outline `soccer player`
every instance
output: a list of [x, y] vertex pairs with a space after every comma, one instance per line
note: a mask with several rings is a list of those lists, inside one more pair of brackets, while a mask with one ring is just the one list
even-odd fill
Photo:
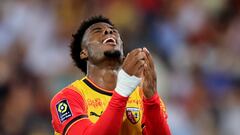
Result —
[[132, 50], [125, 58], [123, 52], [123, 44], [118, 31], [114, 26], [109, 19], [101, 16], [95, 16], [84, 21], [73, 38], [71, 45], [71, 55], [77, 67], [87, 74], [82, 80], [77, 80], [63, 89], [54, 96], [51, 103], [52, 124], [56, 135], [127, 135], [169, 135], [170, 131], [167, 122], [167, 116], [164, 105], [157, 93], [156, 89], [156, 75], [152, 58], [149, 52], [146, 48], [139, 48]]

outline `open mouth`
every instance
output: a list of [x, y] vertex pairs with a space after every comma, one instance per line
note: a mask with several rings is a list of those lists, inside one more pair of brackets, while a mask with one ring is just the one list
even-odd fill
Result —
[[116, 40], [114, 38], [110, 37], [108, 38], [106, 38], [103, 42], [103, 44], [116, 44]]

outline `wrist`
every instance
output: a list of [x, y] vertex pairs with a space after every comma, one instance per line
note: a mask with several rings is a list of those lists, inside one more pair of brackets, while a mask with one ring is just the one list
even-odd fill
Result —
[[153, 97], [154, 96], [156, 92], [152, 91], [149, 91], [144, 93], [144, 97], [145, 99], [149, 99]]
[[134, 91], [141, 81], [141, 78], [139, 78], [133, 75], [133, 76], [128, 75], [125, 71], [121, 69], [118, 74], [117, 83], [115, 90], [118, 94], [122, 96], [127, 97]]
[[151, 100], [159, 97], [157, 91], [154, 91], [150, 93], [149, 92], [145, 94], [144, 92], [143, 94], [143, 100], [146, 101], [151, 101]]

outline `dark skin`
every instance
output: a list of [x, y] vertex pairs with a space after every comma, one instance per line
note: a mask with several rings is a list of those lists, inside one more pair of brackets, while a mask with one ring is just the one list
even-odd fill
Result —
[[[114, 90], [116, 86], [117, 80], [117, 74], [121, 66], [123, 70], [130, 75], [135, 75], [135, 76], [143, 78], [143, 81], [141, 85], [145, 98], [151, 98], [156, 91], [156, 74], [153, 63], [152, 58], [149, 52], [146, 48], [138, 48], [133, 50], [127, 54], [126, 58], [124, 58], [123, 51], [123, 43], [121, 39], [118, 31], [112, 26], [106, 23], [96, 23], [89, 27], [86, 31], [83, 38], [83, 49], [80, 55], [80, 59], [87, 59], [87, 77], [93, 81], [97, 85], [107, 90]], [[103, 53], [107, 51], [111, 52], [115, 51], [119, 51], [121, 55], [119, 58], [110, 58], [105, 56]], [[105, 43], [104, 40], [108, 39], [111, 38], [115, 40], [115, 42], [111, 42]]]

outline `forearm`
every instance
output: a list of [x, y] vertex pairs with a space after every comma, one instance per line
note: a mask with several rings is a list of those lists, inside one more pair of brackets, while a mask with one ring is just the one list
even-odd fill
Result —
[[143, 127], [143, 134], [146, 135], [169, 135], [171, 134], [169, 129], [165, 115], [162, 109], [161, 108], [160, 100], [158, 95], [156, 92], [155, 95], [149, 99], [143, 99], [144, 114]]
[[[82, 135], [97, 135], [95, 134], [102, 135], [118, 135], [121, 127], [123, 116], [128, 98], [120, 95], [115, 92], [114, 93], [110, 102], [109, 103], [109, 104], [105, 111], [96, 123], [94, 124], [86, 120], [81, 120], [73, 125], [69, 130], [68, 135], [77, 135], [75, 134]], [[82, 131], [81, 133], [78, 131]]]

